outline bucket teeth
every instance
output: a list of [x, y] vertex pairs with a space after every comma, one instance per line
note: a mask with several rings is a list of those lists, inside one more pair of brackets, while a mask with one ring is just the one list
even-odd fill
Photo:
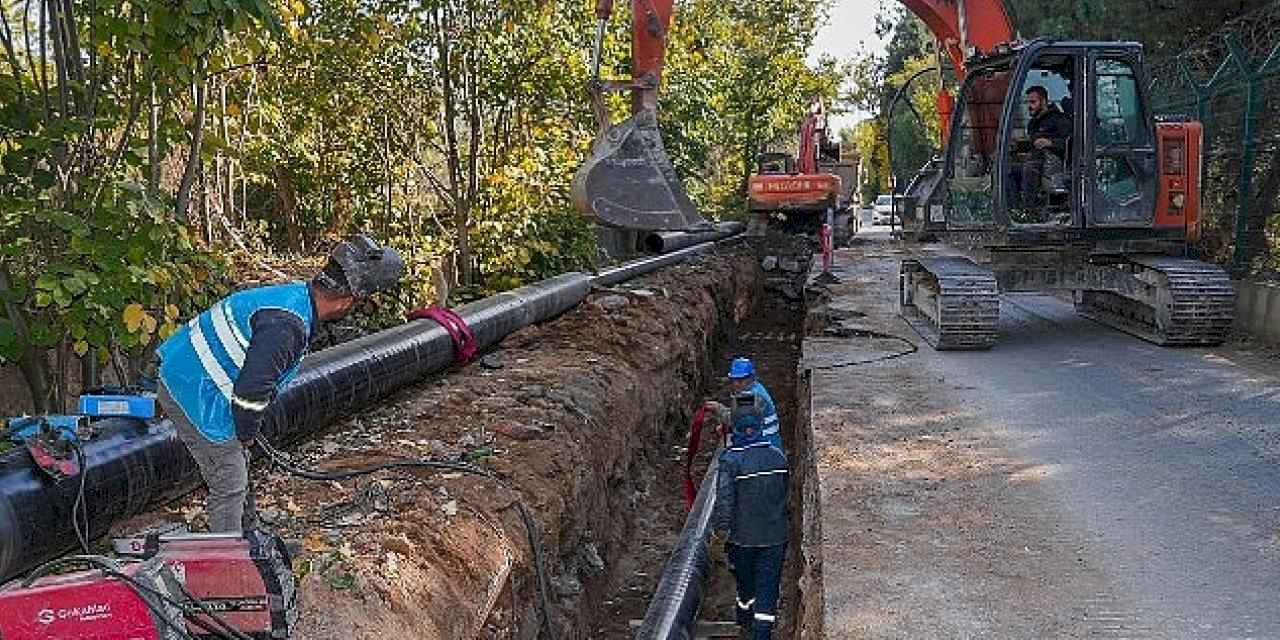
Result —
[[710, 228], [710, 224], [700, 216], [685, 190], [665, 151], [654, 111], [645, 109], [625, 121], [607, 128], [594, 142], [590, 157], [575, 175], [572, 186], [573, 199], [578, 210], [607, 226], [640, 230], [700, 230]]

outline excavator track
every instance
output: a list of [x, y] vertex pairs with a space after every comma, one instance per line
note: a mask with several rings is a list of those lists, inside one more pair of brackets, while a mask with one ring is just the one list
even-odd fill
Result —
[[1161, 346], [1214, 346], [1224, 342], [1235, 318], [1235, 290], [1227, 273], [1217, 266], [1193, 260], [1167, 257], [1131, 258], [1129, 266], [1135, 270], [1138, 278], [1156, 288], [1156, 304], [1152, 305], [1108, 292], [1085, 291], [1077, 294], [1076, 309], [1080, 315]]
[[918, 334], [938, 350], [982, 350], [991, 348], [996, 341], [999, 312], [999, 295], [997, 282], [992, 272], [962, 256], [903, 260], [900, 270], [900, 299], [902, 315]]

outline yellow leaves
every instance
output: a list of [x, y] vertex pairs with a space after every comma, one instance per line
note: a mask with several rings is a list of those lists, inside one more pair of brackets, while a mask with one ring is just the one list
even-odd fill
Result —
[[167, 321], [159, 328], [159, 336], [161, 340], [166, 340], [176, 332], [177, 326], [173, 321]]
[[320, 553], [328, 550], [332, 547], [321, 534], [314, 533], [306, 535], [303, 539], [303, 546], [306, 551], [313, 553]]
[[168, 304], [165, 308], [164, 314], [166, 319], [170, 321], [174, 321], [180, 316], [180, 312], [177, 306], [172, 304]]
[[227, 104], [226, 111], [226, 115], [233, 117], [239, 116], [242, 112], [241, 108], [237, 103], [232, 102]]
[[89, 343], [85, 340], [79, 340], [73, 344], [73, 349], [76, 355], [82, 357], [87, 353], [89, 349]]
[[138, 331], [142, 324], [142, 319], [146, 314], [143, 308], [140, 304], [134, 303], [125, 307], [122, 315], [126, 328], [131, 333]]
[[168, 270], [160, 267], [157, 267], [150, 270], [148, 274], [150, 280], [155, 284], [162, 287], [167, 287], [171, 285], [173, 281], [173, 277]]
[[129, 333], [140, 333], [144, 336], [149, 336], [154, 335], [158, 327], [158, 322], [156, 318], [145, 310], [141, 304], [135, 303], [126, 306], [122, 314], [122, 319]]

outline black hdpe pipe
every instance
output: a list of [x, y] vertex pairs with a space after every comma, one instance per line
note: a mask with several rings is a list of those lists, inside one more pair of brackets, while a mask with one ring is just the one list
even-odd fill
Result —
[[685, 524], [666, 565], [642, 622], [635, 635], [635, 640], [685, 640], [693, 637], [710, 572], [710, 560], [707, 539], [709, 533], [711, 514], [714, 508], [719, 454], [717, 452], [705, 475], [692, 508], [686, 518]]
[[643, 244], [644, 250], [650, 253], [663, 254], [699, 244], [717, 241], [742, 232], [746, 226], [740, 222], [722, 222], [717, 225], [715, 230], [696, 232], [653, 232], [644, 237]]
[[[377, 400], [432, 373], [440, 372], [454, 363], [452, 339], [444, 328], [429, 320], [417, 320], [309, 355], [304, 359], [297, 377], [283, 390], [269, 411], [262, 432], [275, 444], [295, 442], [327, 425], [334, 418], [365, 408]], [[200, 483], [198, 471], [169, 420], [106, 419], [93, 423], [94, 436], [84, 443], [85, 500], [91, 539], [96, 539], [117, 523], [191, 491]], [[0, 581], [7, 580], [78, 546], [71, 513], [80, 485], [74, 479], [55, 484], [34, 466], [23, 448], [0, 455]], [[481, 349], [488, 348], [520, 328], [555, 317], [580, 303], [594, 286], [608, 286], [667, 266], [714, 246], [709, 244], [616, 267], [595, 276], [572, 272], [457, 308], [472, 330]]]

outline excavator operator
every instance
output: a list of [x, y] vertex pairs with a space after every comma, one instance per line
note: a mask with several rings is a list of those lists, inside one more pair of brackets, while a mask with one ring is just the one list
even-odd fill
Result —
[[1012, 209], [1027, 209], [1036, 208], [1044, 203], [1042, 180], [1047, 176], [1062, 174], [1065, 169], [1068, 141], [1072, 133], [1072, 120], [1048, 99], [1048, 93], [1045, 87], [1037, 85], [1027, 89], [1025, 93], [1030, 120], [1026, 129], [1031, 148], [1024, 159], [1014, 165], [1012, 179], [1014, 187]]

